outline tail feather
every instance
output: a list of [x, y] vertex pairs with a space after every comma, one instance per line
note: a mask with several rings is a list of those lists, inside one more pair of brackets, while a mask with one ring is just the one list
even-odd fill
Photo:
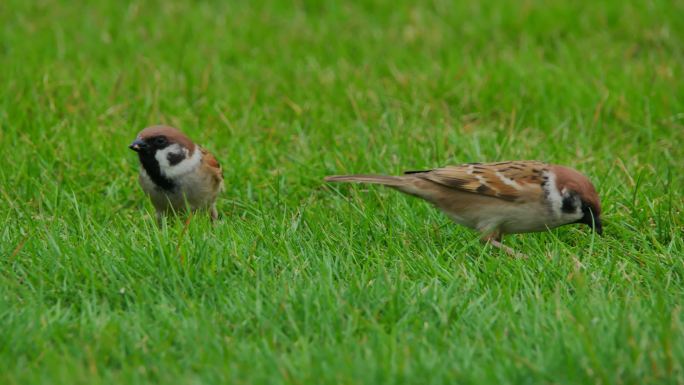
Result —
[[327, 182], [354, 182], [363, 183], [378, 184], [395, 187], [405, 186], [407, 182], [405, 178], [400, 176], [372, 175], [367, 175], [359, 174], [357, 175], [345, 175], [329, 176], [324, 179]]

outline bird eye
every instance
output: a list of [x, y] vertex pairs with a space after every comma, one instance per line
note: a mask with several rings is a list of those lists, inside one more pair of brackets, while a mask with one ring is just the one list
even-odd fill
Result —
[[154, 142], [155, 146], [163, 146], [167, 143], [167, 139], [164, 137], [161, 136], [159, 137], [154, 138]]

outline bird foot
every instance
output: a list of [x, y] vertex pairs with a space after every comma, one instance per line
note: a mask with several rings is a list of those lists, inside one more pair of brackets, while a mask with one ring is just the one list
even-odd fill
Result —
[[495, 247], [499, 248], [505, 252], [510, 256], [514, 258], [525, 259], [529, 258], [526, 254], [520, 253], [509, 247], [504, 245], [499, 241], [495, 239], [489, 239], [485, 241]]

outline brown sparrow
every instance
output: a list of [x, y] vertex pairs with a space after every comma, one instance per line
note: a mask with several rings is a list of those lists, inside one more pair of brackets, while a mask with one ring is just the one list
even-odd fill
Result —
[[218, 195], [223, 188], [223, 179], [221, 166], [213, 155], [190, 140], [184, 133], [177, 129], [165, 126], [153, 126], [144, 129], [137, 136], [129, 148], [138, 153], [141, 166], [139, 177], [139, 182], [145, 193], [149, 195], [157, 213], [158, 221], [164, 213], [201, 210], [209, 210], [212, 220], [217, 219], [218, 215], [215, 204]]
[[356, 182], [386, 185], [408, 194], [425, 199], [443, 211], [455, 222], [476, 230], [482, 234], [482, 240], [515, 255], [514, 251], [500, 243], [503, 234], [545, 231], [565, 224], [582, 223], [591, 226], [598, 234], [602, 233], [600, 201], [597, 192], [588, 178], [571, 168], [534, 161], [509, 161], [494, 163], [470, 163], [423, 171], [409, 171], [402, 176], [358, 175], [329, 176], [324, 179], [329, 182]]

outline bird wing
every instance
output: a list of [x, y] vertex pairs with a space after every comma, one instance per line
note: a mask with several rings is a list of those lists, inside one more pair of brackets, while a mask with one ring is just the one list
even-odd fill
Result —
[[544, 193], [543, 186], [548, 180], [546, 173], [549, 166], [543, 162], [533, 161], [508, 161], [510, 162], [486, 163], [471, 163], [446, 167], [425, 171], [410, 171], [406, 173], [452, 189], [493, 197], [509, 201], [527, 201], [541, 199]]
[[202, 156], [202, 165], [211, 173], [212, 177], [217, 184], [222, 184], [223, 180], [223, 175], [222, 168], [220, 164], [213, 154], [205, 149], [200, 147], [200, 149]]

